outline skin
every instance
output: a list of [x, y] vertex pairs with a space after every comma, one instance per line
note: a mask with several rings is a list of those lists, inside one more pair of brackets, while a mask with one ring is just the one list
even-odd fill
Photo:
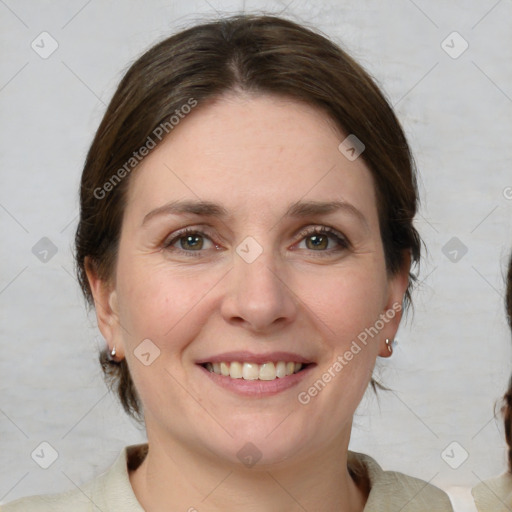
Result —
[[[190, 510], [211, 511], [243, 509], [247, 511], [317, 510], [346, 512], [363, 510], [366, 496], [347, 471], [347, 453], [353, 414], [367, 387], [377, 356], [390, 356], [384, 339], [393, 339], [399, 326], [400, 312], [305, 406], [298, 401], [297, 394], [308, 389], [341, 356], [364, 329], [374, 325], [379, 316], [402, 302], [408, 279], [409, 259], [401, 272], [391, 277], [386, 270], [372, 175], [360, 157], [351, 163], [337, 148], [345, 137], [320, 109], [285, 98], [231, 93], [194, 109], [139, 166], [130, 179], [115, 275], [109, 282], [102, 282], [90, 269], [88, 275], [96, 305], [99, 328], [111, 349], [115, 343], [118, 358], [126, 358], [144, 407], [149, 447], [148, 457], [129, 477], [136, 496], [146, 511]], [[202, 358], [240, 349], [256, 354], [278, 351], [294, 352], [314, 363], [300, 383], [271, 397], [241, 396], [216, 385], [196, 362]], [[175, 200], [212, 201], [228, 210], [225, 218], [191, 214], [149, 213]], [[348, 202], [358, 214], [346, 208], [327, 214], [311, 214], [298, 218], [284, 215], [289, 205], [298, 201]], [[151, 365], [142, 365], [133, 352], [143, 339], [150, 339], [161, 352]], [[250, 235], [264, 250], [252, 264], [239, 257], [235, 249]], [[250, 468], [240, 462], [237, 452], [249, 442], [258, 448], [262, 458]], [[175, 233], [186, 226], [204, 234], [202, 249], [194, 249]], [[300, 231], [328, 225], [349, 241], [341, 245], [330, 235], [314, 239], [314, 233], [305, 234]]]

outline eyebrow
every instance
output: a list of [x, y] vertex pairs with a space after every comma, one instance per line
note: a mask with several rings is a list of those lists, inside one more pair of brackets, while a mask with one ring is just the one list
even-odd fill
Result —
[[225, 218], [228, 214], [227, 210], [223, 207], [215, 203], [206, 201], [199, 201], [181, 200], [179, 201], [173, 201], [155, 209], [146, 214], [143, 220], [142, 224], [146, 223], [154, 217], [164, 215], [175, 215], [192, 214], [200, 216]]
[[328, 202], [312, 201], [298, 201], [290, 205], [284, 216], [287, 217], [303, 217], [319, 215], [327, 215], [338, 211], [342, 211], [356, 218], [367, 226], [369, 225], [363, 213], [350, 203], [343, 201], [332, 201]]
[[[190, 214], [208, 217], [217, 217], [222, 219], [228, 217], [228, 211], [219, 204], [207, 201], [176, 200], [168, 203], [151, 211], [145, 215], [142, 224], [149, 222], [152, 218], [163, 215], [179, 215]], [[319, 201], [298, 201], [289, 205], [283, 217], [301, 218], [311, 216], [327, 215], [341, 211], [346, 213], [360, 221], [368, 227], [368, 223], [364, 215], [353, 205], [345, 201], [331, 201], [327, 202]]]

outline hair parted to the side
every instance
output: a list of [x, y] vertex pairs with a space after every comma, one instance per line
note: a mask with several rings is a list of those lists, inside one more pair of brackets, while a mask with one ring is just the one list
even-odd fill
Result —
[[[152, 47], [133, 64], [122, 79], [108, 107], [88, 152], [82, 176], [80, 194], [80, 219], [76, 234], [76, 258], [78, 278], [86, 299], [92, 304], [92, 296], [86, 274], [85, 261], [90, 262], [100, 278], [107, 281], [114, 275], [117, 251], [127, 191], [131, 173], [119, 172], [157, 128], [192, 99], [201, 107], [202, 103], [233, 91], [249, 94], [273, 94], [304, 102], [322, 109], [346, 135], [355, 134], [366, 146], [361, 156], [371, 171], [375, 185], [381, 232], [387, 268], [390, 275], [397, 273], [410, 256], [413, 263], [419, 263], [422, 242], [412, 223], [419, 203], [413, 161], [404, 133], [392, 109], [371, 77], [344, 51], [319, 33], [287, 20], [273, 16], [239, 15], [197, 25], [182, 31]], [[105, 351], [100, 357], [107, 379], [117, 393], [125, 410], [136, 418], [141, 419], [141, 405], [131, 379], [126, 361], [110, 362]], [[116, 174], [128, 174], [106, 192], [96, 192]], [[404, 303], [408, 306], [414, 276], [410, 273], [410, 280]]]
[[[508, 447], [508, 460], [509, 472], [512, 472], [512, 377], [511, 375], [508, 389], [503, 398], [503, 404], [502, 411], [504, 418], [505, 432], [506, 440]], [[512, 334], [512, 255], [511, 253], [507, 274], [506, 297], [505, 301], [507, 318], [510, 329]]]

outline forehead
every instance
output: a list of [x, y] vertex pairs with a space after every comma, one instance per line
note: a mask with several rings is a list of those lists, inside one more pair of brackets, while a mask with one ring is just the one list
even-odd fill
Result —
[[267, 95], [240, 95], [230, 94], [198, 106], [175, 127], [169, 136], [133, 171], [128, 196], [128, 207], [139, 215], [172, 199], [191, 198], [223, 203], [226, 207], [248, 215], [270, 213], [280, 214], [282, 209], [299, 199], [326, 201], [342, 200], [351, 202], [369, 216], [376, 214], [375, 194], [372, 176], [361, 157], [351, 162], [337, 148], [348, 134], [342, 133], [326, 113], [319, 108], [291, 99]]

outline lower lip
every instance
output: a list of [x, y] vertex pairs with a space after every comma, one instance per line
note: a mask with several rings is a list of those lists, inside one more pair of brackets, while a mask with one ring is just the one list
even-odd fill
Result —
[[202, 366], [198, 365], [199, 369], [203, 371], [214, 383], [228, 390], [243, 396], [252, 396], [263, 397], [276, 395], [295, 386], [301, 382], [315, 365], [311, 364], [297, 373], [281, 378], [277, 378], [271, 381], [257, 380], [234, 379], [229, 377], [217, 374], [208, 370]]

